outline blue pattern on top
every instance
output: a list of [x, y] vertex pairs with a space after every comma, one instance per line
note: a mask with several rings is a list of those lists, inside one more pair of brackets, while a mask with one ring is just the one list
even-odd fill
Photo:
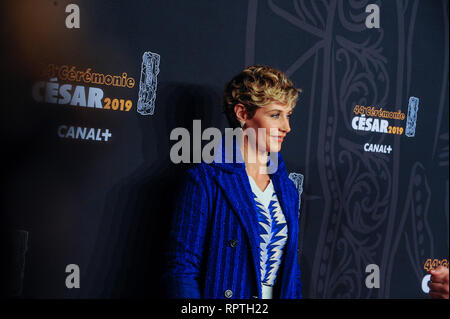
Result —
[[288, 231], [285, 217], [282, 211], [275, 192], [274, 191], [267, 210], [254, 193], [254, 197], [258, 214], [258, 219], [260, 239], [260, 258], [261, 280], [262, 284], [272, 286], [275, 284], [276, 277], [282, 260], [283, 250], [287, 240]]

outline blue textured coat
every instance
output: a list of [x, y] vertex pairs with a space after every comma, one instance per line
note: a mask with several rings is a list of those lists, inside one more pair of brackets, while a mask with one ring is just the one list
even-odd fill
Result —
[[[261, 298], [259, 238], [257, 212], [244, 163], [221, 163], [199, 164], [187, 171], [187, 175], [177, 202], [170, 237], [171, 244], [168, 253], [168, 264], [165, 278], [170, 298], [236, 298], [240, 299]], [[300, 271], [298, 261], [298, 228], [299, 194], [294, 184], [288, 177], [282, 157], [278, 153], [278, 170], [270, 176], [288, 225], [288, 237], [274, 292], [274, 298], [301, 298], [301, 290]]]

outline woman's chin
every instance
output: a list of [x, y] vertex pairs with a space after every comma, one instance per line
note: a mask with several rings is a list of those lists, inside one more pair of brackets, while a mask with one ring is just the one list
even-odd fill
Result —
[[271, 152], [280, 152], [281, 149], [281, 145], [283, 144], [279, 143], [277, 144], [272, 146], [271, 145], [269, 149], [270, 151]]

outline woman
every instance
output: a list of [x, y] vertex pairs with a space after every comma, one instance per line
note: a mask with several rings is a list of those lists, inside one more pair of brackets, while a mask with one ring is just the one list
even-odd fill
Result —
[[[202, 163], [188, 170], [186, 179], [176, 205], [174, 220], [170, 236], [171, 243], [166, 276], [170, 298], [236, 298], [240, 299], [259, 298], [301, 298], [300, 270], [298, 264], [298, 223], [299, 195], [294, 183], [289, 179], [280, 152], [284, 137], [290, 132], [289, 118], [298, 99], [299, 91], [283, 73], [268, 66], [250, 66], [233, 78], [224, 90], [223, 107], [231, 126], [243, 130], [241, 143], [232, 143], [233, 153], [239, 160], [230, 162], [222, 157], [227, 151], [222, 143], [220, 155], [210, 164]], [[277, 162], [276, 170], [271, 174], [268, 169], [271, 164], [268, 154]]]

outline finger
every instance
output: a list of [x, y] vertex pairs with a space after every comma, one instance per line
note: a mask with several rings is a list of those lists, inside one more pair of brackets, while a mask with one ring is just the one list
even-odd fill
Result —
[[437, 283], [448, 284], [449, 282], [449, 280], [448, 275], [437, 276], [433, 276], [433, 274], [430, 278], [430, 281], [433, 282]]
[[430, 277], [430, 281], [434, 283], [443, 283], [443, 278], [441, 276], [433, 275]]
[[439, 293], [445, 293], [446, 291], [444, 285], [440, 283], [434, 283], [434, 282], [429, 284], [430, 292]]
[[449, 280], [449, 269], [445, 267], [443, 267], [442, 276], [443, 282], [447, 284], [448, 286]]
[[439, 275], [440, 272], [441, 271], [437, 269], [439, 268], [434, 268], [436, 269], [431, 269], [430, 272], [430, 274], [435, 275]]
[[442, 270], [443, 266], [441, 265], [439, 266], [438, 267], [431, 270], [430, 273], [435, 274], [440, 274], [438, 273], [442, 272], [443, 268]]
[[444, 282], [448, 281], [448, 274], [444, 272], [440, 272], [442, 273], [436, 273], [431, 275], [430, 280], [434, 282], [439, 282], [446, 283]]

